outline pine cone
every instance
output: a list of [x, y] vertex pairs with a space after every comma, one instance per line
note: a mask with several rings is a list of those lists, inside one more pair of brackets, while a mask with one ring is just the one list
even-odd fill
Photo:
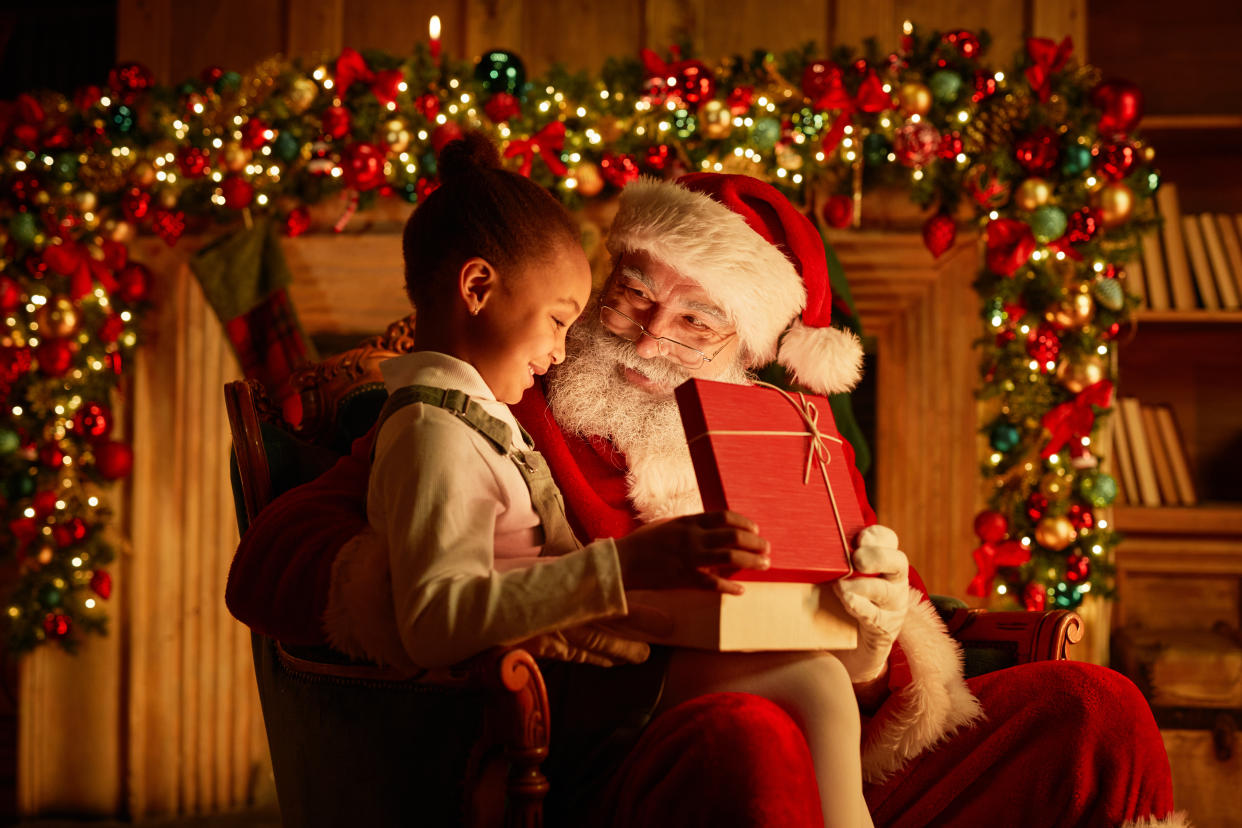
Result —
[[965, 151], [972, 156], [989, 151], [1009, 141], [1021, 122], [1025, 120], [1030, 110], [1031, 103], [1029, 97], [1008, 93], [1002, 98], [998, 99], [989, 107], [980, 111], [964, 127], [962, 134]]

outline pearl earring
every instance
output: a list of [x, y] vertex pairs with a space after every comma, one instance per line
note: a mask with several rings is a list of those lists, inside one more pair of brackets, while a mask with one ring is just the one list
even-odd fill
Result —
[[477, 316], [481, 310], [481, 306], [477, 306], [472, 308], [470, 312], [472, 316]]

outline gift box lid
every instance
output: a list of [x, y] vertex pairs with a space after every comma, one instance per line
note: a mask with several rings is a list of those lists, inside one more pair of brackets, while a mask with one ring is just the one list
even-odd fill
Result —
[[772, 567], [765, 571], [744, 570], [731, 577], [741, 580], [792, 581], [816, 583], [836, 579], [852, 572], [850, 551], [865, 522], [847, 459], [826, 397], [692, 378], [675, 391], [705, 510], [729, 509], [754, 520], [771, 545]]

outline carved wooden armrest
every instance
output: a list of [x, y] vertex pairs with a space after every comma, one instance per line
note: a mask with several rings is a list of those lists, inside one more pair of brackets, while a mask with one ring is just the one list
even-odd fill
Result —
[[1014, 665], [1036, 661], [1065, 659], [1067, 645], [1082, 640], [1084, 623], [1078, 614], [1068, 610], [1051, 610], [1040, 612], [991, 612], [980, 609], [958, 609], [951, 613], [945, 621], [949, 634], [965, 647], [990, 647], [1008, 651]]

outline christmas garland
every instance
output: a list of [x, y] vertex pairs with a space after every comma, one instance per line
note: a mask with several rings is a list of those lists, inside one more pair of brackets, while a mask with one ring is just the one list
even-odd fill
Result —
[[1117, 538], [1095, 514], [1115, 497], [1116, 483], [1097, 469], [1099, 447], [1090, 441], [1110, 403], [1108, 353], [1130, 307], [1119, 269], [1152, 219], [1152, 152], [1132, 133], [1142, 110], [1137, 90], [1072, 61], [1070, 43], [1032, 39], [1007, 72], [985, 65], [986, 35], [964, 31], [920, 35], [908, 23], [899, 52], [838, 50], [826, 60], [809, 47], [777, 57], [763, 52], [710, 65], [680, 52], [610, 60], [598, 77], [556, 71], [528, 84], [520, 57], [505, 51], [488, 52], [473, 66], [419, 48], [409, 57], [347, 51], [318, 67], [272, 59], [245, 76], [215, 68], [178, 87], [158, 86], [140, 64], [118, 65], [103, 88], [19, 97], [0, 148], [0, 387], [4, 400], [0, 431], [0, 543], [14, 551], [21, 578], [7, 608], [12, 646], [24, 650], [50, 639], [72, 649], [84, 630], [103, 630], [109, 593], [106, 483], [128, 476], [133, 460], [127, 443], [113, 438], [109, 401], [124, 379], [153, 275], [129, 257], [127, 243], [136, 232], [155, 232], [171, 245], [185, 232], [272, 213], [292, 236], [308, 229], [309, 205], [345, 193], [342, 230], [353, 211], [386, 196], [416, 202], [436, 186], [436, 151], [467, 128], [490, 132], [510, 164], [571, 203], [611, 194], [642, 174], [668, 176], [697, 169], [747, 173], [767, 179], [835, 227], [856, 224], [862, 189], [897, 185], [931, 212], [923, 236], [936, 256], [952, 244], [959, 222], [977, 222], [986, 240], [985, 266], [978, 279], [983, 325], [982, 396], [995, 405], [983, 475], [995, 483], [989, 510], [978, 516], [974, 595], [1006, 594], [1032, 609], [1076, 605], [1088, 589], [1108, 590], [1108, 556]]

